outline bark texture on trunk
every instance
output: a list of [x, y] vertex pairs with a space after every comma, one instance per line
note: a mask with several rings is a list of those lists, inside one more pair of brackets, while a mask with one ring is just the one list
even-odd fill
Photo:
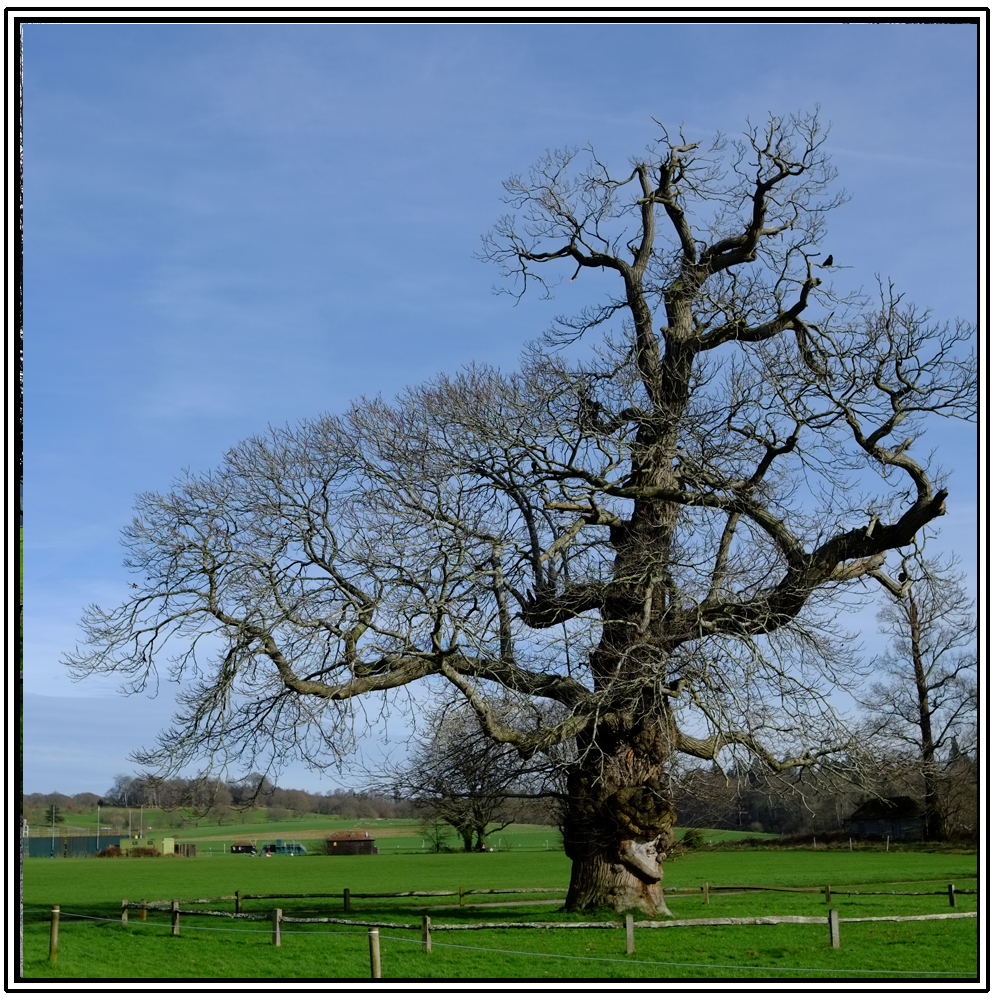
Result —
[[583, 910], [609, 906], [619, 912], [637, 910], [650, 917], [671, 916], [670, 910], [666, 906], [660, 881], [663, 873], [659, 860], [662, 854], [660, 839], [645, 843], [629, 840], [621, 841], [604, 849], [573, 860], [570, 883], [565, 906], [566, 910]]
[[649, 917], [669, 916], [660, 884], [663, 874], [662, 863], [673, 843], [672, 826], [677, 818], [663, 780], [663, 747], [658, 726], [647, 717], [638, 728], [623, 732], [615, 727], [599, 727], [595, 741], [585, 750], [569, 778], [562, 825], [565, 850], [573, 862], [566, 908], [573, 910], [609, 907], [621, 912], [636, 910]]

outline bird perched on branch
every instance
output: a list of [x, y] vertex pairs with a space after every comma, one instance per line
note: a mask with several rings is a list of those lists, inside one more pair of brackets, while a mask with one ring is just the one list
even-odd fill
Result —
[[833, 262], [833, 257], [831, 253], [826, 259], [820, 266], [825, 267], [832, 266]]

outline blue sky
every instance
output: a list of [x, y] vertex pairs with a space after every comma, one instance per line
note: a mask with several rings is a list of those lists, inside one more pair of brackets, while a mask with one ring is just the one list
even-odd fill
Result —
[[[86, 603], [115, 604], [127, 584], [118, 537], [139, 491], [164, 489], [182, 468], [211, 468], [229, 445], [268, 426], [342, 408], [355, 395], [393, 394], [405, 385], [472, 360], [512, 367], [524, 342], [595, 293], [583, 281], [564, 287], [555, 303], [493, 295], [497, 273], [475, 259], [480, 237], [501, 213], [501, 182], [551, 148], [589, 143], [618, 165], [656, 138], [651, 115], [698, 138], [740, 131], [746, 120], [818, 105], [833, 127], [829, 148], [853, 201], [830, 216], [828, 246], [850, 268], [836, 280], [871, 290], [879, 272], [942, 319], [977, 316], [978, 38], [971, 25], [706, 24], [427, 25], [26, 25], [24, 29], [25, 295], [25, 790], [103, 793], [134, 748], [169, 720], [172, 692], [121, 700], [112, 681], [70, 682], [58, 658], [78, 641], [77, 622]], [[959, 553], [970, 576], [976, 577], [976, 430], [954, 423], [942, 437], [941, 462], [955, 472], [941, 546]], [[320, 790], [346, 780], [292, 767], [280, 783]]]

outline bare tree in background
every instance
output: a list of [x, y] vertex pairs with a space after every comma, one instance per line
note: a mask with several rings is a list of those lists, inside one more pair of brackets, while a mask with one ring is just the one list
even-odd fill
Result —
[[[294, 755], [322, 768], [350, 749], [353, 727], [369, 725], [411, 684], [449, 685], [469, 702], [484, 732], [525, 759], [568, 745], [562, 834], [573, 867], [566, 905], [666, 913], [660, 881], [675, 815], [664, 765], [678, 753], [706, 760], [740, 756], [775, 770], [792, 770], [847, 751], [854, 735], [829, 706], [832, 692], [857, 684], [840, 620], [864, 593], [861, 582], [945, 509], [946, 489], [914, 444], [926, 420], [974, 416], [976, 375], [968, 325], [937, 326], [888, 287], [872, 304], [827, 289], [838, 267], [816, 274], [813, 260], [825, 258], [823, 213], [841, 203], [816, 115], [792, 115], [704, 145], [666, 132], [620, 175], [592, 153], [555, 152], [506, 187], [511, 211], [486, 238], [485, 251], [522, 293], [533, 282], [550, 294], [554, 277], [592, 276], [605, 299], [557, 322], [511, 375], [477, 367], [412, 388], [393, 401], [361, 400], [340, 417], [327, 416], [244, 441], [212, 473], [182, 476], [170, 493], [141, 495], [125, 540], [137, 584], [112, 611], [91, 607], [83, 620], [87, 646], [66, 660], [77, 674], [120, 674], [135, 692], [155, 682], [159, 670], [185, 687], [175, 725], [137, 759], [166, 773], [205, 757], [214, 766]], [[529, 703], [549, 701], [560, 715], [536, 727], [509, 724], [490, 709], [497, 693]]]
[[945, 788], [949, 767], [957, 770], [960, 760], [977, 754], [978, 668], [976, 603], [964, 590], [963, 578], [952, 563], [924, 555], [922, 546], [903, 558], [898, 575], [880, 570], [873, 574], [888, 595], [879, 616], [883, 630], [893, 641], [879, 664], [884, 679], [874, 684], [861, 703], [870, 711], [879, 734], [889, 742], [890, 751], [908, 747], [916, 751], [923, 790], [925, 838], [933, 841], [946, 840], [953, 832], [948, 818], [955, 808]]
[[[522, 797], [543, 798], [552, 793], [548, 786], [558, 777], [547, 759], [524, 761], [513, 746], [498, 744], [484, 735], [477, 717], [464, 701], [441, 704], [429, 717], [425, 729], [411, 745], [406, 763], [395, 767], [382, 777], [382, 784], [395, 795], [407, 799], [416, 805], [428, 816], [442, 820], [454, 828], [462, 839], [465, 851], [486, 850], [486, 837], [521, 819], [519, 805]], [[514, 719], [506, 717], [505, 724], [517, 724]], [[498, 715], [497, 707], [491, 704], [491, 711]]]

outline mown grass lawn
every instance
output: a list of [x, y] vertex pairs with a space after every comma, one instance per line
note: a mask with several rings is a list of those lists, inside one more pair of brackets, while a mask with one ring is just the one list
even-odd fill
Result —
[[[462, 908], [455, 898], [352, 900], [352, 913], [344, 915], [341, 894], [345, 885], [354, 893], [424, 889], [565, 887], [570, 863], [560, 852], [529, 851], [489, 854], [404, 854], [369, 857], [220, 857], [188, 859], [29, 859], [25, 867], [25, 978], [84, 979], [342, 980], [369, 978], [367, 927], [284, 925], [281, 949], [270, 944], [270, 924], [205, 917], [183, 916], [180, 938], [171, 937], [168, 915], [151, 912], [143, 925], [132, 912], [127, 928], [119, 922], [121, 899], [163, 899], [274, 892], [331, 892], [337, 899], [246, 901], [245, 910], [264, 913], [279, 905], [286, 915], [323, 915], [416, 924], [425, 911], [434, 924], [488, 920], [565, 921], [559, 892], [503, 897], [470, 895]], [[976, 918], [926, 922], [841, 924], [841, 949], [831, 950], [826, 925], [637, 928], [635, 955], [625, 956], [624, 929], [435, 931], [433, 952], [425, 956], [416, 930], [381, 930], [383, 978], [494, 980], [642, 978], [653, 979], [886, 978], [923, 981], [925, 972], [975, 975], [978, 964]], [[702, 884], [755, 884], [943, 892], [949, 882], [974, 889], [977, 859], [973, 855], [790, 851], [693, 852], [666, 866], [665, 887], [692, 888]], [[701, 895], [671, 895], [668, 902], [676, 918], [793, 914], [825, 917], [829, 909], [822, 893], [713, 893], [706, 907]], [[845, 917], [949, 912], [947, 895], [834, 896], [832, 905]], [[55, 902], [63, 908], [57, 963], [47, 962], [49, 907]], [[979, 896], [959, 894], [957, 911], [976, 911]]]
[[[142, 824], [149, 837], [171, 836], [178, 842], [197, 844], [198, 852], [212, 856], [227, 852], [233, 841], [248, 839], [259, 845], [279, 839], [301, 841], [312, 853], [325, 853], [325, 837], [334, 831], [357, 829], [369, 831], [376, 840], [381, 854], [427, 852], [430, 841], [422, 831], [420, 821], [413, 819], [349, 819], [312, 814], [280, 820], [269, 820], [266, 809], [232, 817], [232, 821], [221, 824], [204, 819], [187, 819], [181, 827], [177, 814], [165, 814], [159, 809], [147, 809], [142, 815]], [[497, 852], [535, 850], [562, 853], [562, 842], [557, 828], [532, 824], [513, 824], [487, 836], [487, 843]], [[97, 812], [72, 813], [72, 823], [61, 826], [56, 832], [58, 837], [65, 835], [94, 835], [97, 831]], [[746, 837], [769, 839], [774, 835], [731, 831], [709, 830], [704, 832], [707, 840], [715, 844]], [[102, 824], [102, 845], [116, 843], [128, 834], [129, 826], [106, 827], [107, 809]], [[462, 840], [457, 834], [445, 840], [445, 844], [451, 851], [461, 851]], [[48, 829], [43, 825], [33, 829], [32, 835], [46, 837]], [[133, 808], [134, 829], [138, 830], [140, 811]], [[110, 810], [120, 818], [127, 810], [117, 808]], [[684, 828], [674, 831], [679, 839], [683, 834]]]

